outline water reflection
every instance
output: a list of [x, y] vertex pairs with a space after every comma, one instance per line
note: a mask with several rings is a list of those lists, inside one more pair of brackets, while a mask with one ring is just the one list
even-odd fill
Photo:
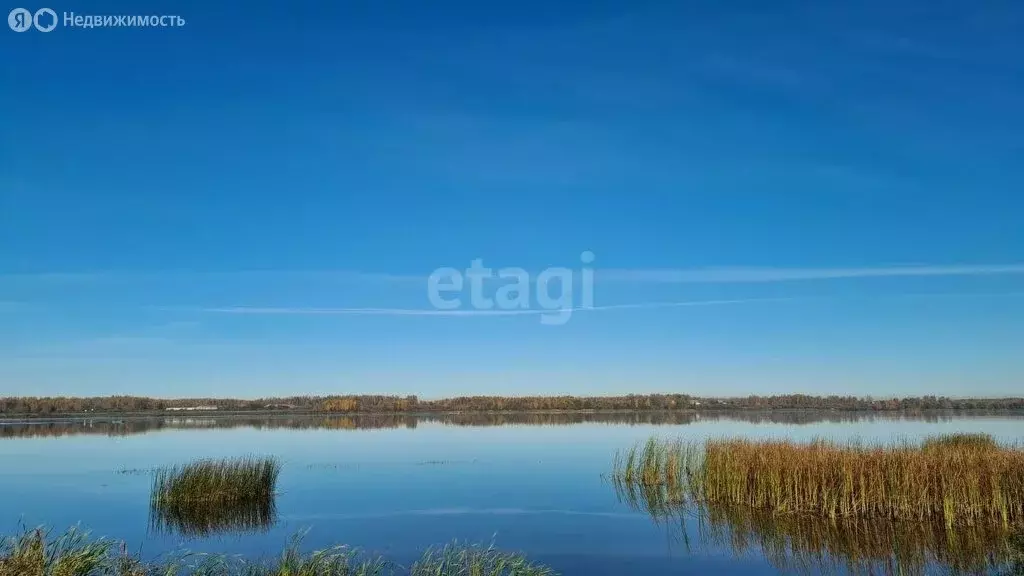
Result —
[[251, 533], [266, 532], [276, 524], [278, 516], [275, 498], [256, 499], [214, 504], [201, 502], [170, 504], [154, 500], [150, 507], [149, 526], [151, 531], [156, 533], [178, 535], [191, 538], [197, 538], [228, 534]]
[[613, 485], [619, 500], [634, 510], [648, 514], [657, 525], [664, 527], [671, 539], [690, 552], [697, 546], [724, 549], [736, 555], [760, 554], [780, 571], [788, 573], [918, 574], [935, 573], [962, 574], [1024, 574], [1024, 534], [997, 523], [961, 526], [951, 529], [940, 523], [916, 523], [858, 519], [834, 519], [777, 514], [748, 508], [687, 501], [681, 490], [661, 485], [644, 485], [614, 481]]
[[1020, 417], [1020, 414], [1003, 411], [928, 411], [879, 413], [826, 411], [677, 411], [673, 412], [588, 412], [454, 413], [411, 415], [330, 415], [308, 414], [226, 415], [191, 417], [176, 416], [110, 417], [53, 419], [0, 420], [0, 438], [53, 437], [84, 435], [124, 436], [168, 430], [249, 428], [254, 429], [312, 429], [341, 430], [415, 428], [420, 425], [431, 424], [449, 426], [561, 426], [589, 423], [616, 425], [686, 425], [701, 422], [728, 420], [746, 423], [800, 425], [823, 423], [875, 423], [900, 421], [943, 422], [966, 416]]

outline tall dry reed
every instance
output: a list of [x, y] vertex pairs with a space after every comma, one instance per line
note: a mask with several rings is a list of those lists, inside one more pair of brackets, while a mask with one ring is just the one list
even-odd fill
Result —
[[176, 505], [201, 503], [205, 505], [229, 503], [243, 501], [261, 501], [273, 498], [281, 466], [275, 457], [245, 457], [236, 459], [212, 460], [200, 460], [185, 465], [158, 469], [154, 475], [151, 498], [155, 505]]
[[156, 531], [174, 533], [189, 537], [199, 537], [228, 532], [251, 532], [265, 530], [274, 524], [277, 518], [275, 490], [281, 464], [274, 458], [245, 457], [239, 459], [217, 460], [201, 460], [181, 466], [158, 469], [154, 475], [150, 501], [150, 528]]
[[670, 499], [744, 506], [780, 514], [806, 514], [830, 518], [883, 518], [889, 520], [939, 521], [948, 526], [994, 521], [1004, 526], [1024, 524], [1024, 449], [996, 444], [990, 437], [959, 435], [930, 439], [918, 444], [899, 442], [886, 445], [829, 442], [820, 439], [806, 444], [785, 440], [712, 439], [699, 444], [652, 439], [616, 456], [613, 478], [625, 487], [662, 486]]

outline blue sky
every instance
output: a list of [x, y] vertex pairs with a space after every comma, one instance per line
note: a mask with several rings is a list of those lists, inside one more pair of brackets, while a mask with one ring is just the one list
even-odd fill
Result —
[[[187, 20], [182, 28], [0, 31], [3, 124], [0, 130], [0, 394], [115, 394], [254, 396], [297, 393], [510, 394], [676, 391], [697, 394], [1018, 395], [1024, 371], [1024, 168], [1024, 8], [1015, 2], [590, 2], [344, 1], [334, 3], [66, 2], [51, 8], [78, 14], [176, 14]], [[580, 271], [582, 251], [595, 254], [594, 310], [577, 311], [564, 326], [543, 326], [536, 315], [435, 314], [427, 297], [426, 277], [438, 267], [519, 267], [534, 275], [553, 265]]]

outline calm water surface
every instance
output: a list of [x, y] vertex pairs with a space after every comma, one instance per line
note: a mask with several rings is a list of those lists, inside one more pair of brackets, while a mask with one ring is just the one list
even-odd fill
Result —
[[[801, 413], [722, 416], [668, 415], [556, 415], [389, 417], [183, 417], [63, 422], [0, 422], [0, 532], [13, 533], [22, 525], [45, 524], [59, 529], [79, 523], [94, 533], [128, 541], [129, 548], [154, 556], [182, 548], [257, 556], [278, 551], [291, 535], [307, 530], [303, 546], [314, 548], [344, 543], [407, 563], [427, 547], [457, 539], [521, 551], [567, 575], [708, 573], [778, 574], [783, 567], [755, 544], [740, 551], [721, 538], [708, 538], [699, 518], [682, 518], [683, 530], [621, 500], [607, 478], [615, 452], [653, 435], [691, 439], [726, 436], [887, 440], [966, 431], [988, 433], [1005, 442], [1024, 442], [1024, 418], [1018, 415], [862, 416], [838, 413]], [[273, 455], [283, 460], [275, 523], [263, 529], [196, 537], [152, 529], [149, 510], [151, 468], [202, 459], [245, 455]]]

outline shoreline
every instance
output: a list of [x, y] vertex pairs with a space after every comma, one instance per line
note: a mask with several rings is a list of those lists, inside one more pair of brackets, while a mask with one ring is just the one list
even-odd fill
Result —
[[253, 417], [358, 417], [363, 418], [386, 417], [413, 417], [418, 418], [438, 416], [465, 415], [620, 415], [643, 414], [754, 414], [761, 413], [784, 414], [831, 413], [865, 415], [931, 414], [1024, 415], [1024, 409], [1016, 408], [915, 408], [885, 409], [863, 408], [765, 408], [711, 407], [707, 408], [665, 409], [619, 409], [545, 410], [474, 410], [333, 412], [318, 410], [198, 410], [194, 411], [178, 410], [164, 410], [121, 412], [79, 412], [48, 414], [22, 414], [0, 415], [0, 424], [63, 422], [90, 420], [106, 420], [187, 417], [218, 418]]

